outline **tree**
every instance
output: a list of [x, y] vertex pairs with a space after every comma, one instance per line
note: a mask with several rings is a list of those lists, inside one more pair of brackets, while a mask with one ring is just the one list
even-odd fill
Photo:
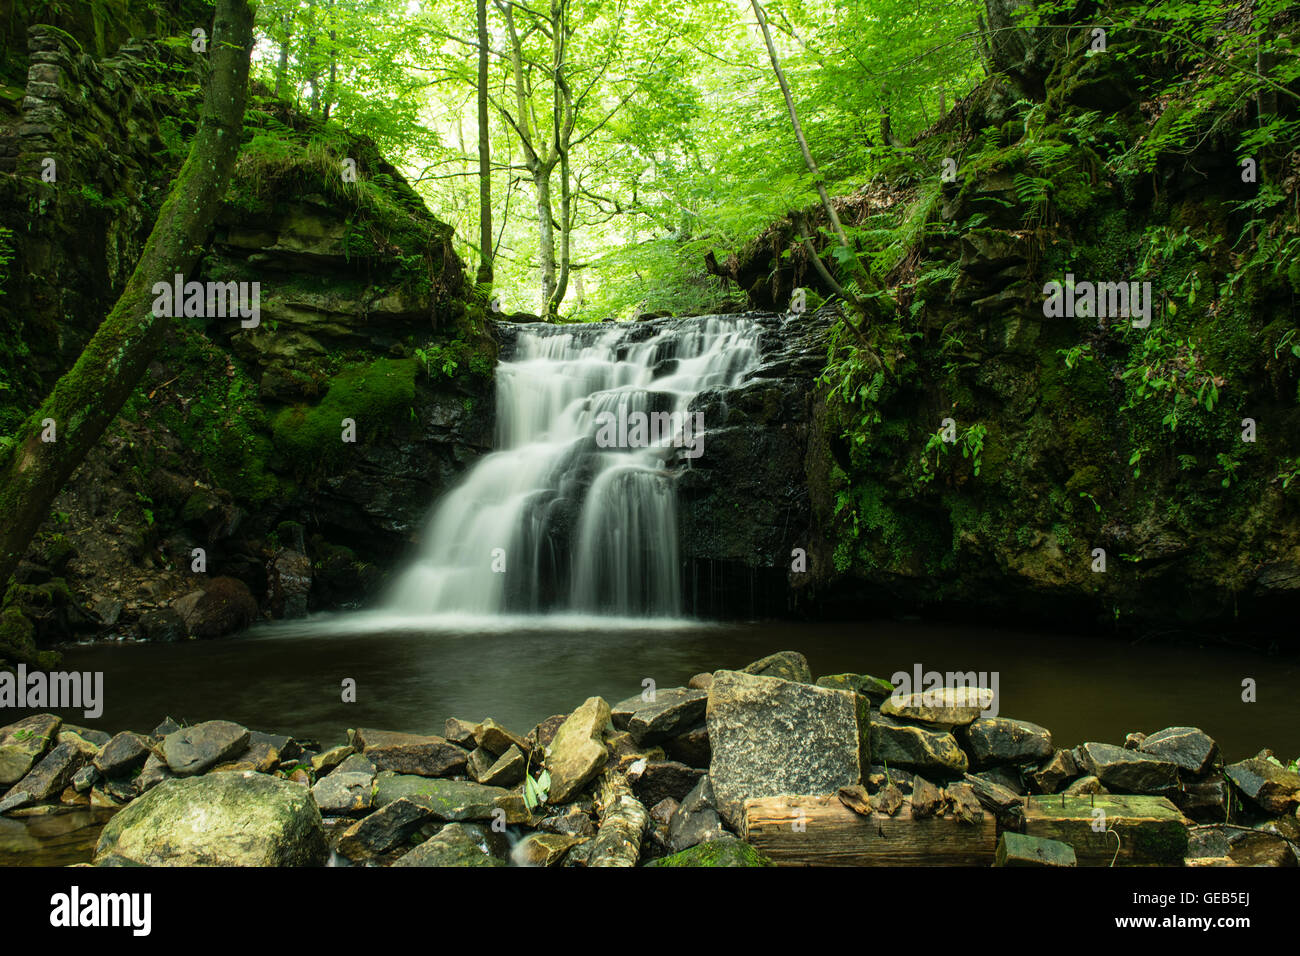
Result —
[[491, 160], [489, 110], [489, 37], [487, 21], [487, 0], [476, 0], [478, 55], [477, 88], [478, 138], [480, 202], [480, 262], [476, 278], [480, 284], [493, 282], [493, 243], [491, 197]]
[[6, 519], [0, 530], [0, 582], [8, 581], [59, 491], [120, 410], [161, 344], [169, 320], [153, 313], [155, 283], [190, 273], [203, 250], [227, 188], [240, 143], [252, 43], [253, 14], [247, 0], [218, 0], [211, 46], [211, 65], [200, 120], [188, 155], [146, 241], [139, 260], [121, 295], [72, 368], [58, 380], [48, 397], [14, 434], [12, 443], [0, 456], [0, 512]]

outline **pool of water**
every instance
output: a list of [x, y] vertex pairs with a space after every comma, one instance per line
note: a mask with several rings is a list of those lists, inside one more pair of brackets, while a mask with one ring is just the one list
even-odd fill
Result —
[[[67, 721], [113, 732], [126, 729], [147, 732], [166, 716], [188, 723], [221, 717], [256, 729], [315, 739], [325, 746], [344, 741], [347, 727], [366, 727], [440, 734], [447, 716], [476, 720], [489, 716], [520, 733], [551, 714], [567, 712], [594, 694], [614, 702], [640, 692], [647, 677], [663, 688], [683, 684], [696, 672], [739, 667], [776, 650], [793, 649], [805, 653], [815, 675], [855, 671], [889, 678], [895, 671], [984, 672], [996, 676], [999, 714], [1038, 722], [1051, 730], [1058, 746], [1068, 747], [1089, 740], [1122, 743], [1125, 734], [1176, 725], [1197, 725], [1215, 738], [1230, 761], [1270, 748], [1286, 761], [1300, 755], [1300, 655], [1268, 656], [1233, 647], [1147, 644], [1052, 634], [906, 622], [700, 624], [685, 621], [651, 627], [642, 622], [583, 618], [399, 619], [369, 615], [336, 615], [299, 622], [261, 627], [229, 640], [172, 644], [110, 644], [65, 648], [62, 669], [104, 672], [104, 710], [98, 720], [60, 711]], [[83, 813], [25, 821], [0, 820], [0, 862], [70, 862], [87, 857], [98, 822]], [[356, 680], [356, 702], [342, 702], [343, 680]], [[1255, 683], [1256, 702], [1243, 702], [1243, 680]], [[26, 712], [5, 711], [0, 720], [8, 724]]]

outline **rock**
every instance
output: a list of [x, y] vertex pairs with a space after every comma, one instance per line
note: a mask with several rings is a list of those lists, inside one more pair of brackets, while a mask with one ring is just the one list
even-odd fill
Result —
[[1292, 843], [1279, 834], [1255, 828], [1219, 824], [1189, 828], [1187, 858], [1222, 857], [1239, 867], [1277, 867], [1294, 868], [1298, 866], [1297, 854]]
[[[332, 772], [317, 782], [310, 790], [322, 814], [338, 816], [363, 814], [369, 812], [373, 805], [373, 790], [376, 773], [374, 767], [364, 758], [354, 755]], [[360, 763], [352, 763], [353, 759]]]
[[1127, 734], [1123, 745], [1124, 749], [1136, 750], [1141, 749], [1142, 745], [1146, 738], [1146, 734], [1139, 732], [1135, 732]]
[[610, 721], [610, 707], [601, 697], [590, 697], [565, 720], [556, 733], [547, 753], [546, 766], [551, 776], [549, 803], [564, 803], [599, 773], [609, 754], [602, 739], [606, 726]]
[[150, 610], [141, 615], [138, 623], [140, 634], [145, 640], [156, 643], [172, 643], [188, 639], [189, 633], [185, 621], [177, 611], [169, 607]]
[[1165, 729], [1144, 738], [1139, 748], [1142, 752], [1173, 763], [1181, 769], [1192, 774], [1202, 774], [1211, 767], [1218, 748], [1215, 741], [1198, 728], [1186, 727], [1174, 727]]
[[699, 673], [690, 678], [687, 685], [690, 689], [702, 690], [707, 692], [712, 682], [712, 673]]
[[483, 776], [475, 778], [484, 785], [507, 788], [522, 782], [525, 773], [526, 759], [524, 755], [518, 747], [512, 744], [492, 765]]
[[1231, 785], [1221, 777], [1216, 776], [1206, 780], [1185, 782], [1180, 790], [1170, 793], [1170, 798], [1185, 816], [1200, 822], [1209, 823], [1223, 821], [1226, 817], [1231, 794]]
[[248, 588], [243, 582], [231, 577], [218, 577], [209, 582], [202, 596], [195, 604], [192, 616], [191, 632], [196, 638], [209, 639], [220, 637], [247, 628], [257, 617], [257, 603]]
[[146, 866], [322, 866], [329, 854], [320, 813], [306, 788], [265, 775], [228, 773], [166, 780], [116, 814], [102, 832], [94, 855], [97, 865], [111, 857]]
[[525, 739], [530, 751], [534, 751], [549, 747], [553, 741], [556, 734], [568, 716], [564, 714], [550, 716], [534, 727]]
[[448, 741], [467, 749], [474, 749], [477, 745], [475, 741], [479, 731], [479, 725], [475, 724], [453, 717], [446, 720], [443, 735]]
[[[634, 709], [624, 726], [639, 745], [648, 746], [661, 743], [684, 732], [704, 719], [708, 696], [708, 692], [683, 688], [672, 688], [657, 691], [653, 702], [642, 702], [639, 697], [630, 699], [640, 703]], [[631, 701], [620, 703], [619, 708], [625, 707]]]
[[469, 755], [466, 767], [466, 772], [470, 779], [479, 782], [489, 773], [498, 758], [483, 747], [476, 747]]
[[808, 663], [803, 654], [793, 651], [779, 651], [741, 668], [740, 673], [782, 679], [795, 682], [811, 684], [813, 679]]
[[462, 748], [434, 735], [427, 736], [385, 731], [357, 729], [351, 742], [357, 751], [363, 753], [379, 770], [430, 777], [444, 777], [463, 771], [467, 765], [468, 753]]
[[904, 695], [893, 694], [879, 706], [882, 715], [929, 724], [945, 729], [970, 724], [993, 704], [993, 692], [987, 688], [947, 687]]
[[552, 866], [560, 864], [571, 848], [583, 842], [585, 838], [576, 836], [556, 833], [533, 833], [524, 838], [516, 847], [512, 854], [513, 860], [521, 866]]
[[1029, 836], [1005, 830], [999, 840], [994, 865], [1001, 867], [1073, 867], [1078, 865], [1073, 847], [1059, 841]]
[[136, 795], [144, 793], [163, 781], [174, 777], [164, 760], [156, 754], [151, 753], [147, 759], [140, 773], [134, 780], [134, 790]]
[[67, 742], [58, 744], [37, 763], [27, 775], [11, 788], [10, 793], [25, 792], [36, 802], [44, 802], [56, 799], [69, 785], [77, 772], [92, 761], [97, 752], [93, 745], [74, 737]]
[[105, 732], [89, 728], [80, 727], [65, 723], [62, 727], [56, 740], [60, 743], [64, 742], [64, 734], [74, 734], [97, 748], [101, 748], [111, 741], [111, 736]]
[[100, 779], [100, 772], [92, 765], [87, 765], [78, 770], [72, 779], [72, 788], [79, 794], [87, 793]]
[[496, 867], [505, 865], [503, 861], [492, 855], [477, 842], [471, 830], [462, 824], [452, 823], [444, 827], [435, 835], [401, 857], [392, 866], [399, 867]]
[[924, 819], [942, 814], [947, 801], [943, 791], [920, 776], [914, 777], [911, 799], [911, 814], [914, 819]]
[[418, 825], [430, 816], [430, 808], [405, 798], [398, 798], [347, 828], [338, 840], [337, 851], [353, 861], [365, 860], [385, 853], [399, 846], [413, 833]]
[[531, 749], [525, 739], [515, 734], [488, 718], [481, 723], [474, 737], [478, 745], [493, 754], [499, 756], [503, 755], [513, 746], [526, 755]]
[[284, 548], [277, 552], [267, 565], [267, 600], [273, 617], [280, 620], [306, 616], [312, 581], [312, 562], [306, 555], [295, 550]]
[[891, 769], [899, 767], [945, 776], [953, 776], [965, 773], [969, 768], [968, 758], [953, 734], [908, 723], [881, 715], [873, 715], [870, 726], [872, 755], [877, 760], [885, 761]]
[[1064, 784], [1078, 775], [1078, 767], [1070, 751], [1058, 751], [1037, 771], [1030, 775], [1040, 793], [1050, 794], [1058, 792]]
[[13, 788], [0, 800], [0, 815], [4, 815], [14, 810], [22, 809], [36, 802], [33, 797], [28, 791]]
[[143, 766], [152, 751], [149, 740], [142, 735], [130, 732], [121, 732], [111, 738], [96, 756], [94, 762], [95, 767], [106, 777], [118, 777], [131, 774], [138, 768]]
[[168, 735], [181, 729], [180, 724], [168, 716], [152, 730], [150, 736], [159, 742]]
[[994, 718], [977, 718], [964, 729], [964, 740], [974, 766], [978, 768], [1010, 764], [1037, 763], [1052, 756], [1053, 750], [1051, 734], [1047, 729], [1030, 722], [998, 717]]
[[857, 813], [864, 816], [871, 816], [875, 809], [865, 787], [858, 785], [853, 785], [840, 788], [837, 793], [838, 798], [842, 804]]
[[629, 774], [633, 792], [645, 806], [650, 807], [667, 798], [679, 801], [685, 798], [698, 783], [705, 772], [674, 761], [648, 761], [642, 772], [634, 778]]
[[398, 799], [407, 799], [427, 808], [437, 820], [457, 822], [492, 818], [497, 799], [508, 797], [511, 791], [470, 782], [381, 772], [376, 778], [375, 806], [381, 808]]
[[7, 788], [22, 779], [48, 751], [53, 746], [62, 723], [59, 717], [47, 713], [28, 717], [0, 729], [0, 788]]
[[667, 827], [680, 805], [679, 801], [671, 797], [667, 797], [650, 807], [649, 814], [652, 823], [659, 827]]
[[250, 739], [247, 747], [232, 761], [221, 763], [212, 768], [212, 772], [251, 771], [265, 773], [272, 773], [281, 763], [280, 751], [268, 735], [250, 732]]
[[537, 828], [545, 832], [587, 838], [595, 835], [596, 828], [587, 812], [577, 806], [567, 805], [562, 811], [547, 817], [538, 822]]
[[816, 685], [833, 689], [852, 691], [868, 698], [873, 705], [879, 705], [891, 696], [894, 690], [893, 684], [887, 680], [867, 675], [845, 673], [825, 676], [816, 679]]
[[717, 841], [732, 836], [726, 830], [717, 811], [711, 786], [706, 775], [701, 779], [687, 796], [683, 799], [670, 820], [667, 842], [671, 852], [679, 852], [700, 843]]
[[1179, 782], [1177, 767], [1174, 763], [1142, 752], [1100, 743], [1088, 742], [1081, 746], [1084, 768], [1099, 779], [1109, 792], [1160, 795], [1177, 789]]
[[1280, 813], [1289, 812], [1290, 808], [1300, 802], [1300, 774], [1288, 771], [1262, 755], [1226, 766], [1223, 770], [1233, 784], [1249, 799], [1260, 808], [1270, 813]]
[[711, 749], [706, 725], [701, 723], [681, 734], [663, 742], [663, 748], [667, 757], [692, 767], [707, 768], [711, 760]]
[[967, 774], [963, 778], [970, 785], [981, 805], [992, 812], [1003, 822], [1015, 819], [1014, 815], [1022, 805], [1020, 797], [1012, 790], [983, 776]]
[[348, 758], [356, 753], [355, 748], [351, 745], [341, 745], [311, 757], [309, 763], [313, 772], [318, 778], [329, 773], [339, 766]]
[[165, 737], [162, 744], [162, 754], [170, 771], [179, 778], [200, 774], [219, 763], [228, 760], [246, 749], [250, 736], [249, 730], [239, 725], [225, 720], [213, 720], [183, 728]]
[[1062, 792], [1066, 795], [1073, 796], [1096, 794], [1105, 794], [1109, 792], [1101, 783], [1098, 777], [1091, 775], [1087, 775], [1075, 780]]
[[647, 866], [664, 867], [756, 867], [773, 866], [772, 862], [749, 845], [733, 838], [728, 840], [706, 842], [647, 864]]
[[721, 817], [736, 831], [743, 827], [743, 803], [747, 798], [792, 794], [834, 793], [841, 787], [859, 783], [870, 764], [871, 742], [868, 701], [852, 693], [816, 687], [811, 684], [732, 671], [717, 671], [708, 695], [707, 724], [712, 750], [709, 778]]

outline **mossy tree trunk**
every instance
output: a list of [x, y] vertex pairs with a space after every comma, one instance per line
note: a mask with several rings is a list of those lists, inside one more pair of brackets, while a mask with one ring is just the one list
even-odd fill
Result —
[[200, 122], [188, 155], [161, 210], [127, 286], [71, 370], [61, 377], [47, 398], [17, 431], [13, 443], [0, 459], [0, 585], [8, 581], [59, 491], [128, 399], [162, 341], [169, 319], [153, 315], [153, 285], [191, 272], [203, 250], [229, 182], [240, 142], [252, 43], [253, 14], [247, 0], [218, 0], [211, 54], [211, 65]]

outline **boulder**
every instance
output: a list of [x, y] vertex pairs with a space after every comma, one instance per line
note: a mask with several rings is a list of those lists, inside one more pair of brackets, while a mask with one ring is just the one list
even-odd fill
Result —
[[893, 694], [880, 705], [880, 713], [887, 716], [914, 721], [948, 729], [969, 724], [979, 717], [983, 711], [992, 705], [994, 697], [993, 691], [985, 688], [963, 687], [945, 687], [908, 694]]
[[1300, 802], [1300, 774], [1289, 771], [1262, 755], [1226, 766], [1223, 770], [1233, 784], [1249, 799], [1260, 808], [1270, 813], [1280, 813], [1289, 812], [1290, 808]]
[[777, 678], [795, 682], [811, 684], [813, 680], [810, 668], [804, 655], [794, 651], [780, 651], [751, 663], [739, 671], [744, 674]]
[[142, 767], [152, 751], [149, 740], [142, 735], [131, 732], [121, 732], [111, 738], [95, 758], [94, 765], [105, 777], [118, 777], [131, 774], [138, 768]]
[[525, 739], [530, 751], [542, 749], [550, 746], [556, 734], [567, 718], [568, 714], [562, 714], [551, 716], [542, 721], [531, 730]]
[[180, 778], [201, 774], [215, 765], [242, 753], [247, 747], [251, 732], [239, 725], [225, 720], [213, 720], [183, 728], [165, 736], [162, 745], [162, 755], [171, 773]]
[[494, 856], [478, 843], [471, 830], [461, 824], [453, 823], [444, 827], [435, 835], [401, 857], [392, 865], [396, 867], [496, 867], [505, 865], [504, 861]]
[[375, 806], [381, 808], [399, 799], [407, 799], [427, 808], [437, 820], [456, 822], [491, 818], [498, 800], [509, 796], [511, 791], [470, 782], [381, 772], [376, 778]]
[[59, 717], [47, 713], [28, 717], [0, 729], [0, 788], [8, 787], [22, 779], [54, 744], [62, 722]]
[[141, 615], [138, 622], [140, 636], [147, 641], [157, 643], [173, 643], [187, 639], [189, 635], [187, 626], [181, 615], [171, 607], [150, 610]]
[[115, 815], [102, 832], [95, 852], [95, 863], [107, 862], [110, 858], [149, 866], [322, 866], [329, 854], [321, 817], [306, 787], [261, 774], [225, 774], [165, 780]]
[[1037, 771], [1029, 775], [1040, 793], [1051, 794], [1059, 791], [1064, 784], [1078, 776], [1078, 768], [1071, 751], [1058, 751]]
[[476, 778], [478, 782], [488, 786], [508, 788], [522, 782], [525, 773], [526, 759], [520, 748], [512, 744], [487, 770], [483, 775]]
[[267, 599], [273, 617], [279, 619], [297, 618], [306, 616], [312, 581], [312, 562], [306, 555], [298, 551], [285, 548], [277, 552], [267, 563]]
[[74, 736], [69, 740], [54, 747], [34, 766], [30, 772], [11, 788], [10, 793], [26, 792], [35, 803], [55, 800], [69, 785], [77, 772], [92, 761], [98, 751], [94, 746]]
[[704, 719], [708, 696], [708, 692], [686, 688], [671, 688], [656, 691], [652, 701], [645, 701], [639, 696], [623, 701], [610, 711], [615, 727], [627, 730], [639, 745], [648, 746], [661, 743], [684, 732]]
[[894, 693], [894, 686], [890, 681], [869, 675], [845, 673], [820, 677], [815, 681], [816, 685], [833, 689], [852, 691], [868, 698], [873, 705], [880, 705]]
[[897, 767], [929, 773], [940, 777], [964, 774], [969, 768], [968, 757], [959, 745], [955, 736], [949, 732], [920, 726], [880, 715], [873, 715], [871, 722], [871, 751], [874, 758], [886, 762], [891, 769]]
[[399, 846], [415, 831], [416, 827], [430, 816], [430, 808], [405, 798], [399, 798], [389, 803], [347, 828], [338, 839], [337, 849], [339, 853], [354, 861], [365, 860], [385, 853]]
[[1078, 865], [1073, 847], [1059, 841], [1007, 831], [1002, 833], [998, 844], [994, 865], [1001, 867], [1073, 867]]
[[1192, 774], [1202, 774], [1212, 766], [1217, 750], [1216, 742], [1197, 727], [1173, 727], [1164, 729], [1144, 738], [1139, 748], [1142, 752], [1173, 763], [1181, 769]]
[[419, 735], [377, 730], [359, 729], [354, 732], [352, 744], [357, 751], [364, 754], [379, 770], [428, 777], [442, 777], [461, 772], [465, 769], [469, 755], [464, 749], [436, 735]]
[[312, 795], [322, 813], [335, 816], [364, 814], [370, 811], [373, 805], [373, 788], [376, 774], [375, 769], [364, 757], [353, 755], [331, 773], [319, 780], [312, 788]]
[[977, 718], [964, 729], [964, 740], [974, 766], [978, 768], [1010, 764], [1037, 763], [1053, 755], [1052, 737], [1047, 729], [1030, 722], [998, 717], [994, 718]]
[[480, 726], [454, 717], [446, 719], [444, 729], [444, 737], [449, 741], [467, 749], [472, 749], [477, 746], [475, 742]]
[[196, 638], [207, 639], [221, 637], [248, 627], [257, 617], [257, 603], [246, 584], [232, 577], [218, 577], [209, 582], [202, 596], [196, 601], [191, 617], [191, 632]]
[[497, 723], [493, 719], [487, 718], [478, 727], [475, 734], [475, 740], [478, 746], [497, 756], [503, 755], [513, 746], [525, 754], [530, 752], [531, 748], [525, 739], [511, 732]]
[[1138, 794], [1161, 795], [1177, 789], [1179, 785], [1178, 768], [1174, 763], [1139, 751], [1102, 743], [1088, 742], [1081, 746], [1084, 768], [1099, 779], [1108, 791]]
[[542, 867], [559, 865], [574, 846], [584, 842], [586, 838], [567, 834], [542, 832], [530, 834], [518, 844], [512, 853], [512, 859], [520, 866]]
[[562, 723], [548, 749], [546, 764], [551, 780], [548, 802], [554, 804], [566, 802], [599, 773], [609, 755], [602, 738], [610, 719], [609, 705], [601, 697], [590, 697]]
[[808, 683], [731, 671], [717, 671], [708, 693], [707, 724], [712, 750], [709, 777], [721, 817], [736, 831], [743, 827], [743, 803], [748, 798], [789, 794], [832, 794], [841, 787], [859, 783], [870, 764], [871, 742], [868, 701], [854, 693], [818, 687]]

